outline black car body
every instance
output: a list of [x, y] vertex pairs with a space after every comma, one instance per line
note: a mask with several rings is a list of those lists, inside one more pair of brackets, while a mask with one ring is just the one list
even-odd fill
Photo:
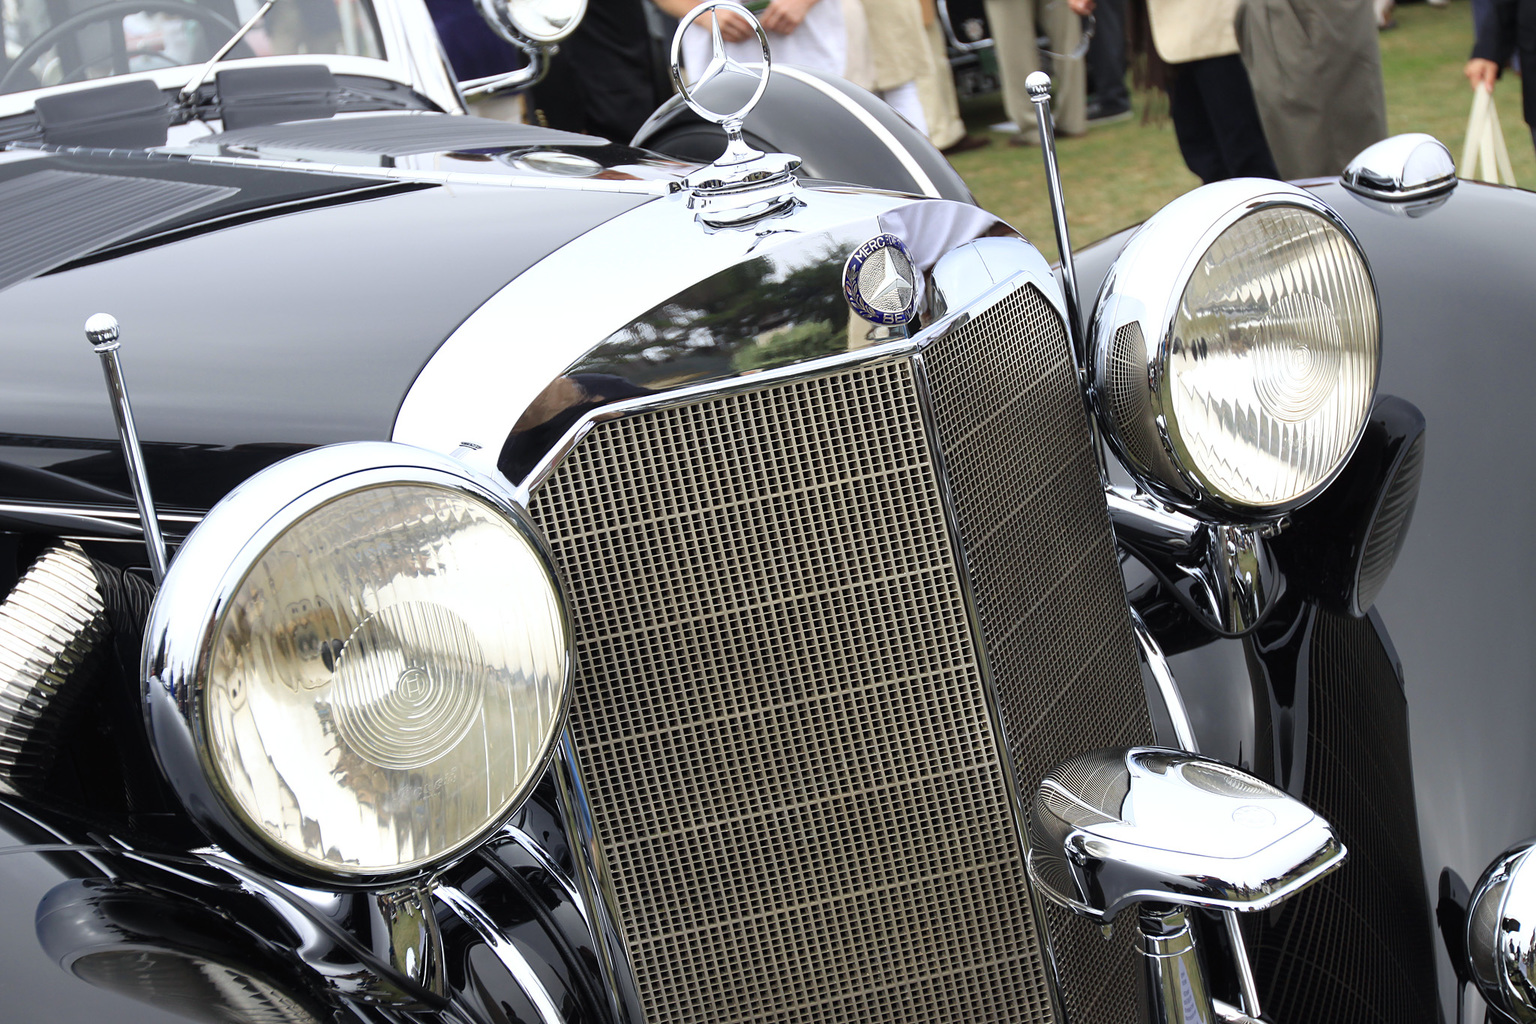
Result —
[[[1246, 770], [1331, 821], [1351, 858], [1323, 881], [1241, 923], [1265, 1020], [1448, 1020], [1460, 1010], [1467, 975], [1467, 882], [1536, 823], [1527, 728], [1536, 715], [1529, 647], [1532, 556], [1523, 523], [1536, 459], [1520, 418], [1529, 370], [1531, 195], [1463, 182], [1409, 204], [1307, 182], [1360, 244], [1378, 293], [1384, 353], [1370, 417], [1348, 461], [1314, 500], [1262, 520], [1262, 592], [1236, 622], [1201, 602], [1215, 521], [1133, 491], [1116, 457], [1099, 466], [1101, 395], [1086, 396], [1059, 273], [1008, 226], [983, 212], [926, 142], [854, 88], [785, 68], [747, 122], [748, 137], [802, 157], [804, 180], [728, 181], [730, 170], [562, 133], [466, 117], [418, 3], [376, 7], [379, 56], [240, 58], [196, 95], [183, 123], [143, 125], [139, 95], [93, 102], [89, 82], [0, 95], [0, 206], [10, 230], [0, 266], [0, 591], [1, 684], [0, 892], [7, 1019], [605, 1021], [1129, 1020], [1143, 1013], [1136, 925], [1127, 914], [1109, 934], [1036, 893], [1024, 862], [1030, 795], [1057, 763], [1099, 748], [1188, 747]], [[317, 456], [462, 476], [549, 560], [570, 629], [568, 710], [513, 805], [424, 868], [331, 876], [244, 831], [179, 729], [168, 636], [217, 630], [164, 595], [194, 591], [199, 523], [228, 522]], [[157, 607], [131, 470], [83, 323], [104, 310], [121, 323], [120, 355], [160, 528], [176, 557]], [[917, 271], [902, 323], [857, 312], [860, 265], [893, 236]], [[1204, 909], [1192, 918], [1219, 1013], [1242, 1020], [1233, 931]], [[1131, 233], [1081, 252], [1076, 283], [1088, 307]], [[675, 100], [640, 136], [686, 157], [690, 128]], [[181, 64], [113, 76], [171, 94], [190, 74]], [[332, 636], [310, 653], [335, 672], [348, 638]], [[440, 796], [454, 780], [417, 773], [415, 800]], [[725, 82], [716, 98], [728, 109], [751, 84]]]

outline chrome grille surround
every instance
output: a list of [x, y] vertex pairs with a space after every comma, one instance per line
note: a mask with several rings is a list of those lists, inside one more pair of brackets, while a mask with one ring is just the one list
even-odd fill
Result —
[[[1031, 285], [1016, 285], [919, 340], [616, 411], [604, 410], [530, 491], [530, 507], [567, 579], [578, 643], [571, 730], [618, 925], [646, 1021], [1056, 1021], [1062, 1017], [1024, 872], [1020, 787], [1032, 787], [1049, 763], [1093, 746], [1151, 738], [1136, 658], [1063, 322]], [[1064, 922], [1056, 942], [1085, 975], [1062, 979], [1067, 1006], [1100, 1009], [1100, 989], [1134, 993], [1134, 981]]]

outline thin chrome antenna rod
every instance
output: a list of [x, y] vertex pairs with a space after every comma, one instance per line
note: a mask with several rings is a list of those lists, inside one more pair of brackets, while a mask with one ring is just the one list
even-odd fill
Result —
[[167, 569], [166, 548], [152, 499], [147, 471], [136, 429], [118, 355], [120, 331], [119, 322], [109, 314], [99, 313], [91, 316], [85, 323], [85, 334], [101, 361], [115, 417], [144, 534], [154, 581], [157, 586], [163, 582]]
[[277, 0], [267, 0], [264, 4], [220, 47], [198, 72], [180, 91], [176, 100], [176, 107], [190, 107], [198, 91], [205, 82], [216, 64], [224, 58], [247, 34], [262, 18]]
[[1026, 77], [1026, 91], [1034, 105], [1046, 172], [1050, 202], [1061, 259], [1072, 342], [1081, 378], [1087, 380], [1087, 349], [1066, 214], [1055, 145], [1050, 103], [1051, 78], [1047, 73], [1038, 71]]

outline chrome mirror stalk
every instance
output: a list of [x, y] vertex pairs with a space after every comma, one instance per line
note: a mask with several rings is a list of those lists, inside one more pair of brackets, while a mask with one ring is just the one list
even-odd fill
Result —
[[1051, 78], [1046, 72], [1035, 71], [1026, 78], [1026, 90], [1034, 106], [1046, 173], [1052, 214], [1061, 261], [1070, 332], [1078, 369], [1082, 379], [1087, 381], [1087, 351], [1084, 320], [1082, 316], [1055, 144], [1050, 102]]
[[1213, 1024], [1215, 1019], [1213, 1003], [1197, 953], [1193, 934], [1189, 926], [1185, 909], [1171, 904], [1145, 903], [1141, 907], [1138, 919], [1149, 1019], [1157, 1024]]
[[558, 50], [557, 46], [544, 47], [527, 44], [520, 41], [514, 44], [528, 57], [528, 64], [514, 71], [458, 82], [459, 88], [465, 100], [472, 101], [529, 88], [541, 82], [548, 72], [551, 58]]
[[1472, 890], [1466, 923], [1466, 952], [1474, 981], [1487, 1003], [1518, 1024], [1536, 1024], [1536, 868], [1531, 867], [1531, 855], [1536, 846], [1536, 839], [1522, 841], [1504, 853], [1489, 866]]
[[163, 582], [168, 564], [166, 549], [153, 501], [148, 477], [118, 354], [120, 346], [120, 325], [110, 314], [99, 313], [91, 316], [85, 323], [86, 337], [100, 358], [129, 472], [130, 480], [141, 521], [154, 581], [157, 587]]
[[[1080, 755], [1050, 770], [1036, 791], [1030, 821], [1029, 877], [1042, 896], [1105, 925], [1132, 903], [1143, 903], [1139, 921], [1154, 1024], [1211, 1022], [1214, 1012], [1183, 909], [1192, 906], [1224, 911], [1267, 910], [1341, 865], [1347, 853], [1329, 824], [1299, 801], [1251, 775], [1217, 761], [1175, 750], [1144, 747], [1102, 750]], [[1247, 1012], [1259, 1012], [1250, 977], [1241, 978]]]

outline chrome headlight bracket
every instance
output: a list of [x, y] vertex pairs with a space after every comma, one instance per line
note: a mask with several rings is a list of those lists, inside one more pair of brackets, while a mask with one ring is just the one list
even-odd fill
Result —
[[522, 804], [551, 758], [570, 701], [571, 629], [553, 563], [528, 517], [498, 490], [446, 456], [393, 443], [363, 442], [312, 450], [278, 464], [243, 483], [213, 509], [182, 547], [150, 614], [142, 660], [146, 720], [156, 757], [192, 816], [216, 840], [256, 857], [281, 877], [332, 888], [390, 888], [421, 877], [477, 846]]

